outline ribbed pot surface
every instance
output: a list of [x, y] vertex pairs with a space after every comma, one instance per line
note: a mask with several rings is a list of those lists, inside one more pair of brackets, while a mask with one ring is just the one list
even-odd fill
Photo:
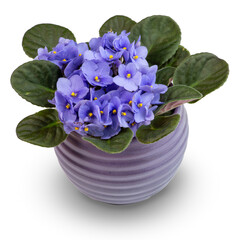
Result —
[[91, 144], [81, 139], [79, 135], [75, 133], [70, 134], [64, 142], [55, 148], [55, 151], [61, 166], [69, 178], [80, 191], [89, 197], [96, 200], [108, 203], [117, 204], [128, 204], [142, 201], [149, 198], [163, 189], [170, 181], [174, 176], [183, 158], [187, 143], [188, 135], [188, 123], [186, 109], [182, 106], [176, 109], [175, 112], [181, 115], [181, 120], [175, 131], [168, 135], [164, 138], [152, 144], [144, 144], [140, 143], [134, 138], [129, 147], [124, 152], [117, 154], [108, 154], [98, 149]]

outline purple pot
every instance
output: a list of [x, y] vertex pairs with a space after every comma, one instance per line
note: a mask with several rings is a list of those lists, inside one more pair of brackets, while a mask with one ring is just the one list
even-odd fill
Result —
[[140, 143], [134, 138], [129, 147], [124, 152], [117, 154], [110, 154], [103, 152], [95, 147], [91, 144], [81, 139], [79, 135], [74, 133], [69, 135], [67, 139], [61, 144], [54, 148], [61, 166], [69, 178], [80, 191], [89, 197], [96, 200], [108, 203], [117, 204], [128, 204], [146, 200], [163, 189], [170, 181], [174, 176], [183, 158], [187, 143], [188, 135], [188, 125], [187, 114], [184, 106], [180, 106], [174, 111], [182, 116], [179, 124], [175, 130], [164, 138], [152, 144], [144, 144]]

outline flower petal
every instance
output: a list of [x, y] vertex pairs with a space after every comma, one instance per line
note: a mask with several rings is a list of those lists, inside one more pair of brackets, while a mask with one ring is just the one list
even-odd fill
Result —
[[148, 53], [148, 51], [146, 47], [145, 46], [141, 46], [137, 48], [136, 49], [136, 53], [139, 58], [146, 58], [146, 57]]
[[145, 121], [146, 116], [147, 112], [146, 107], [142, 107], [138, 112], [136, 112], [134, 116], [135, 122], [139, 123]]
[[63, 94], [67, 96], [69, 96], [71, 89], [71, 83], [69, 79], [65, 78], [59, 78], [57, 84], [57, 90]]
[[124, 86], [126, 81], [125, 78], [124, 78], [120, 76], [117, 76], [113, 78], [113, 82], [119, 86], [123, 87]]
[[132, 81], [129, 80], [125, 82], [124, 88], [128, 91], [133, 92], [131, 91], [136, 91], [138, 89], [138, 85], [134, 83], [136, 82]]

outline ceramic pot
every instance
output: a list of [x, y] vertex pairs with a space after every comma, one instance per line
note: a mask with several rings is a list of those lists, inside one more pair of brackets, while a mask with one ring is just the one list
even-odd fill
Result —
[[103, 152], [95, 147], [91, 144], [81, 139], [79, 135], [75, 133], [70, 134], [64, 142], [55, 148], [55, 151], [61, 166], [68, 177], [78, 189], [82, 193], [93, 199], [104, 202], [114, 204], [128, 204], [146, 200], [163, 189], [170, 181], [174, 176], [183, 158], [187, 143], [188, 135], [188, 124], [187, 115], [184, 105], [175, 109], [175, 113], [181, 114], [181, 119], [176, 129], [164, 138], [152, 144], [144, 144], [140, 143], [134, 138], [129, 146], [124, 152], [117, 154], [110, 154]]

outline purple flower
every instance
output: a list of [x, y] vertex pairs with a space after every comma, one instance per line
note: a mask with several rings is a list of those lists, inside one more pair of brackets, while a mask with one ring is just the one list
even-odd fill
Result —
[[101, 122], [102, 124], [108, 126], [106, 125], [111, 125], [112, 123], [112, 119], [110, 118], [110, 114], [109, 109], [108, 100], [101, 101], [101, 99], [94, 102], [99, 106], [99, 107], [101, 118]]
[[119, 125], [118, 124], [117, 128], [115, 128], [111, 125], [104, 125], [103, 136], [102, 135], [101, 139], [109, 139], [114, 136], [118, 134], [119, 133], [121, 129]]
[[83, 125], [81, 129], [81, 130], [83, 134], [87, 134], [95, 137], [100, 137], [104, 135], [103, 131], [104, 129], [103, 125], [99, 124], [89, 123], [91, 124]]
[[142, 91], [139, 91], [135, 93], [133, 97], [132, 103], [132, 107], [135, 112], [138, 112], [141, 108], [141, 107], [145, 106], [149, 107], [151, 102], [154, 97], [154, 94], [152, 93], [142, 93]]
[[83, 99], [87, 94], [89, 90], [87, 87], [86, 88], [82, 79], [79, 75], [73, 75], [70, 79], [64, 78], [59, 78], [58, 82], [57, 83], [57, 90], [71, 100], [71, 102], [76, 103]]
[[61, 38], [60, 37], [59, 42], [56, 47], [54, 47], [52, 51], [48, 52], [48, 51], [46, 47], [43, 49], [42, 48], [38, 49], [38, 56], [34, 59], [43, 60], [47, 60], [52, 62], [59, 66], [62, 70], [63, 70], [68, 63], [73, 59], [79, 55], [77, 47], [77, 43], [76, 43], [72, 40]]
[[129, 50], [130, 46], [131, 45], [128, 37], [129, 33], [126, 33], [126, 31], [122, 31], [120, 35], [116, 37], [113, 41], [113, 45], [115, 50], [118, 51], [122, 51]]
[[138, 111], [135, 115], [135, 121], [138, 123], [143, 123], [143, 125], [149, 125], [152, 120], [154, 119], [154, 115], [153, 111], [158, 107], [156, 106], [154, 106], [150, 108], [144, 106], [144, 107], [141, 108], [140, 111]]
[[46, 47], [42, 48], [39, 48], [37, 51], [38, 55], [36, 56], [35, 60], [49, 60], [50, 53], [48, 52], [48, 48]]
[[147, 48], [144, 46], [142, 46], [136, 47], [134, 43], [131, 46], [129, 53], [130, 53], [130, 60], [134, 63], [139, 67], [140, 66], [148, 66], [148, 63], [145, 58], [146, 58], [146, 57], [148, 53]]
[[75, 70], [79, 69], [82, 64], [84, 60], [84, 54], [87, 50], [88, 52], [88, 47], [86, 43], [81, 43], [76, 46], [77, 48], [77, 56], [72, 59], [67, 65], [64, 70], [64, 73], [67, 77], [71, 75]]
[[118, 119], [121, 127], [128, 128], [130, 123], [134, 122], [134, 114], [131, 107], [127, 104], [123, 104], [119, 106], [118, 111]]
[[126, 90], [122, 90], [120, 93], [120, 97], [121, 103], [130, 104], [128, 105], [132, 106], [132, 103], [133, 97], [135, 93], [136, 92], [130, 92]]
[[54, 47], [52, 52], [51, 50], [48, 60], [54, 63], [60, 67], [62, 69], [74, 58], [78, 56], [78, 50], [76, 44], [73, 40], [69, 40], [68, 44], [59, 43], [55, 48]]
[[132, 109], [133, 109], [135, 113], [134, 118], [137, 123], [143, 122], [147, 120], [148, 110], [150, 106], [152, 99], [153, 101], [154, 95], [153, 93], [143, 93], [142, 95], [142, 91], [140, 91], [134, 94], [132, 104]]
[[76, 132], [81, 135], [83, 136], [90, 135], [96, 137], [101, 137], [103, 134], [104, 127], [102, 125], [98, 124], [94, 124], [92, 123], [88, 124], [84, 124], [80, 122], [73, 122], [69, 121], [64, 123], [64, 129], [67, 134], [71, 133], [72, 132]]
[[64, 50], [54, 54], [55, 51], [53, 51], [53, 54], [56, 55], [52, 57], [50, 61], [54, 63], [60, 67], [61, 69], [68, 64], [71, 60], [77, 56], [78, 52], [77, 48], [75, 46], [71, 46], [64, 49]]
[[126, 90], [131, 91], [135, 91], [137, 90], [139, 85], [140, 85], [141, 79], [141, 74], [137, 69], [135, 64], [131, 63], [130, 63], [126, 65], [121, 64], [119, 67], [118, 71], [119, 75], [115, 77], [114, 77], [113, 81], [119, 86], [124, 87]]
[[70, 99], [61, 94], [59, 91], [56, 91], [55, 94], [55, 100], [56, 108], [59, 114], [60, 120], [63, 122], [70, 121], [74, 121], [77, 119], [77, 115], [75, 111], [74, 110], [73, 105]]
[[107, 112], [108, 111], [110, 118], [112, 121], [112, 126], [115, 130], [119, 126], [118, 117], [118, 110], [121, 103], [120, 99], [118, 98], [120, 97], [115, 96], [111, 98], [110, 103], [109, 101], [107, 108], [108, 108]]
[[160, 93], [162, 94], [166, 92], [168, 88], [166, 85], [161, 84], [157, 84], [155, 83], [156, 79], [157, 66], [155, 65], [153, 66], [150, 67], [150, 68], [146, 66], [141, 67], [140, 72], [141, 70], [142, 76], [142, 81], [141, 79], [140, 89], [146, 92]]
[[110, 117], [108, 108], [108, 104], [111, 98], [108, 94], [104, 94], [104, 90], [102, 89], [100, 89], [96, 91], [95, 90], [91, 88], [90, 95], [91, 102], [93, 100], [96, 105], [98, 105], [100, 112], [101, 120], [101, 124], [105, 125], [109, 125], [112, 124], [112, 120]]
[[113, 78], [109, 75], [110, 73], [110, 68], [108, 64], [104, 62], [100, 62], [96, 63], [93, 61], [85, 61], [81, 68], [82, 71], [85, 77], [90, 84], [94, 86], [105, 86], [109, 85], [113, 83]]
[[113, 51], [114, 51], [114, 47], [113, 42], [116, 37], [117, 37], [117, 33], [109, 32], [107, 34], [106, 32], [103, 36], [101, 42], [102, 40], [102, 44], [103, 48], [112, 50]]
[[64, 126], [64, 131], [68, 134], [72, 132], [78, 132], [76, 133], [82, 134], [81, 130], [82, 124], [81, 122], [66, 121], [63, 126]]
[[99, 123], [100, 119], [100, 113], [99, 106], [92, 101], [86, 100], [82, 100], [79, 104], [78, 114], [79, 118], [82, 123], [86, 122]]
[[123, 52], [115, 52], [109, 49], [105, 49], [102, 47], [100, 47], [99, 50], [101, 57], [105, 60], [109, 62], [113, 62], [117, 60], [122, 56]]

